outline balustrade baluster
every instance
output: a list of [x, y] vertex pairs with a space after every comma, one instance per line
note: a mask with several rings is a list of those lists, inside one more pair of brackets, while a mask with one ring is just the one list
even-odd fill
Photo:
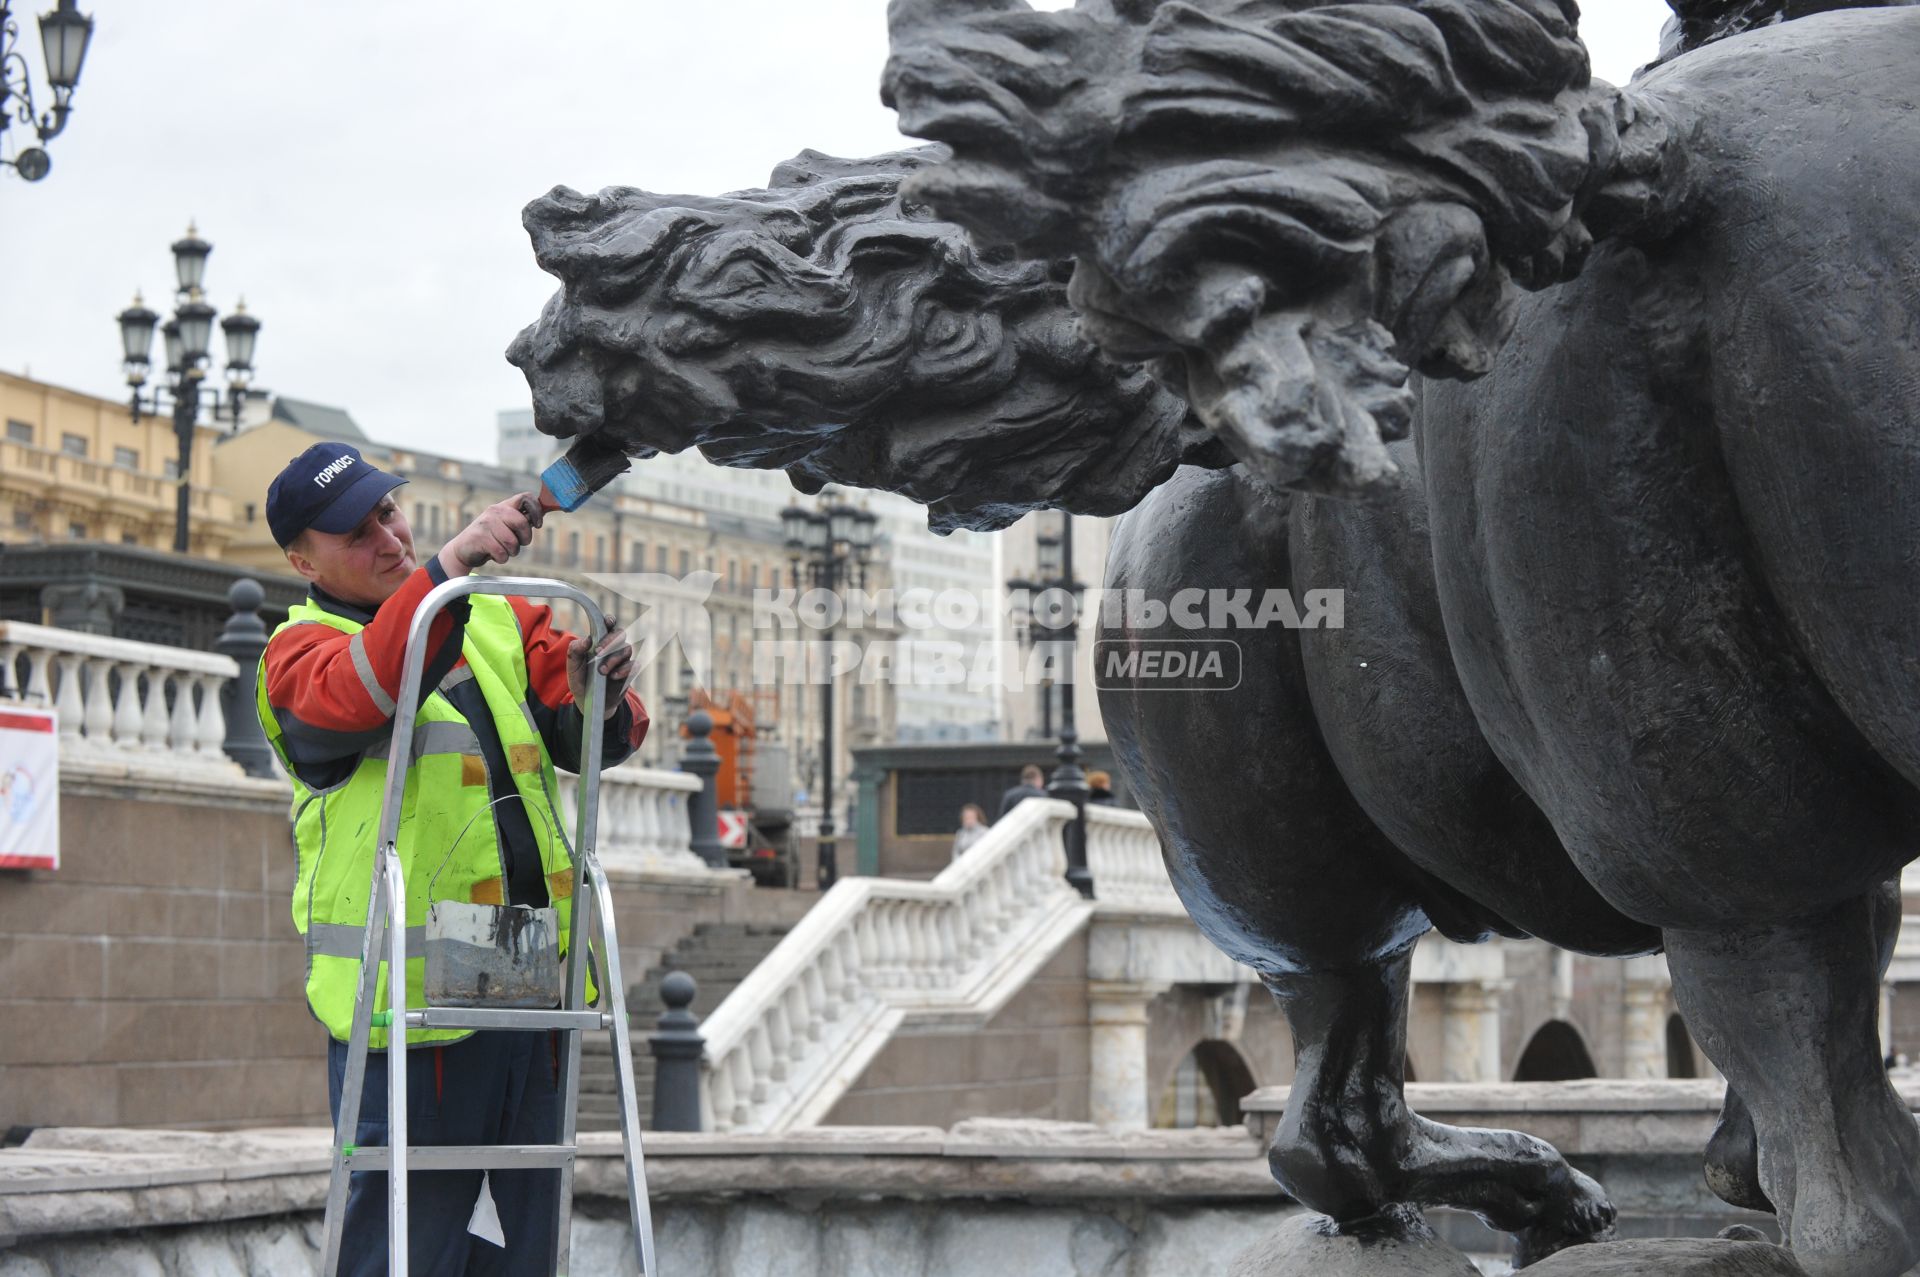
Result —
[[100, 657], [87, 660], [85, 673], [87, 685], [82, 713], [82, 724], [85, 736], [90, 744], [103, 747], [110, 744], [113, 718], [113, 708], [109, 678], [113, 663]]
[[956, 951], [958, 955], [958, 965], [963, 968], [971, 967], [980, 955], [981, 947], [980, 929], [977, 924], [978, 898], [977, 892], [970, 891], [959, 901], [955, 912], [956, 936]]
[[870, 902], [869, 909], [856, 917], [851, 925], [854, 935], [854, 969], [862, 980], [871, 983], [875, 982], [879, 960], [879, 947], [877, 933], [877, 916], [874, 904]]
[[145, 751], [158, 753], [164, 752], [168, 749], [169, 717], [166, 693], [168, 680], [166, 672], [157, 668], [150, 668], [146, 671], [147, 687], [143, 716], [138, 741]]
[[938, 982], [937, 966], [940, 960], [934, 928], [935, 908], [928, 904], [915, 902], [906, 920], [910, 930], [914, 983], [921, 988], [934, 987]]
[[735, 1049], [729, 1060], [730, 1084], [734, 1096], [733, 1111], [733, 1126], [740, 1128], [748, 1127], [752, 1119], [752, 1067], [749, 1051], [743, 1047]]
[[795, 1062], [804, 1058], [808, 1043], [814, 1035], [809, 1031], [815, 1021], [808, 997], [806, 976], [812, 970], [810, 966], [790, 983], [783, 999], [788, 1033], [788, 1053]]
[[964, 966], [962, 945], [959, 934], [961, 911], [958, 905], [940, 907], [935, 914], [936, 956], [940, 966], [945, 973], [943, 982], [957, 983]]
[[19, 659], [23, 649], [17, 644], [0, 642], [0, 695], [17, 700], [25, 700], [24, 686], [19, 677]]
[[224, 679], [217, 675], [201, 674], [192, 678], [201, 691], [196, 752], [207, 758], [218, 759], [223, 757], [223, 745], [226, 735], [225, 717], [221, 705], [220, 689]]
[[118, 674], [119, 684], [118, 694], [115, 699], [111, 730], [114, 744], [123, 750], [139, 750], [144, 717], [139, 685], [143, 666], [134, 662], [118, 661], [113, 663], [113, 670]]
[[773, 1082], [783, 1082], [787, 1079], [789, 1062], [792, 1057], [790, 1028], [784, 999], [777, 999], [766, 1008], [763, 1021], [766, 1026], [768, 1057], [766, 1061], [766, 1069]]
[[706, 1120], [702, 1129], [718, 1132], [723, 1132], [732, 1129], [735, 1123], [735, 1096], [728, 1059], [722, 1061], [710, 1073], [705, 1091]]
[[769, 1088], [768, 1081], [773, 1056], [767, 1022], [763, 1019], [748, 1032], [748, 1058], [751, 1082], [748, 1092], [753, 1104], [763, 1104], [767, 1100]]
[[191, 675], [180, 673], [174, 677], [174, 698], [170, 713], [168, 732], [168, 748], [178, 754], [186, 754], [192, 752], [197, 732], [197, 716], [194, 704], [194, 681]]
[[819, 973], [821, 996], [819, 1003], [819, 1032], [824, 1033], [824, 1023], [838, 1020], [843, 1005], [850, 999], [843, 954], [847, 938], [843, 936], [832, 940], [823, 950]]
[[825, 967], [832, 957], [832, 947], [822, 949], [818, 960], [803, 971], [801, 996], [806, 1012], [803, 1022], [807, 1040], [819, 1041], [823, 1035], [825, 1021], [832, 1018], [827, 1009], [830, 999], [826, 988]]
[[912, 981], [911, 957], [912, 945], [905, 905], [898, 901], [889, 901], [886, 913], [886, 943], [890, 959], [885, 965], [892, 988], [907, 987]]
[[46, 704], [52, 701], [52, 690], [49, 675], [49, 668], [53, 654], [45, 650], [29, 649], [27, 655], [28, 669], [25, 688], [25, 699]]

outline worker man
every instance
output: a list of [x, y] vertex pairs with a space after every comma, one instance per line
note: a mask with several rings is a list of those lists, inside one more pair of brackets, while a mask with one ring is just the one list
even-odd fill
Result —
[[[406, 480], [376, 469], [352, 446], [322, 442], [291, 460], [270, 486], [265, 507], [270, 531], [310, 591], [273, 635], [263, 656], [258, 699], [260, 721], [293, 782], [292, 817], [298, 860], [292, 917], [306, 941], [308, 1004], [329, 1033], [329, 1101], [338, 1124], [386, 768], [411, 764], [398, 844], [407, 883], [406, 926], [423, 927], [429, 898], [557, 909], [560, 937], [567, 937], [573, 878], [553, 771], [579, 769], [587, 730], [603, 730], [603, 767], [624, 760], [644, 738], [648, 715], [626, 685], [635, 663], [630, 643], [616, 631], [598, 647], [555, 628], [549, 609], [518, 598], [479, 594], [451, 602], [431, 623], [414, 741], [390, 741], [408, 634], [415, 611], [432, 588], [489, 562], [506, 563], [531, 541], [543, 518], [537, 498], [524, 493], [489, 507], [421, 566], [406, 518], [391, 493]], [[543, 1144], [560, 1140], [559, 1036], [547, 1033], [408, 1030], [408, 1135], [410, 1144]], [[553, 1170], [412, 1172], [409, 1177], [411, 1272], [419, 1277], [545, 1273], [553, 1255], [559, 1173]], [[380, 1172], [352, 1175], [339, 1272], [359, 1276], [386, 1272], [388, 1178]], [[387, 1143], [387, 1030], [374, 1029], [356, 1141]], [[581, 710], [595, 663], [609, 681], [604, 724], [587, 726]], [[409, 1004], [423, 1006], [421, 965], [409, 961]]]

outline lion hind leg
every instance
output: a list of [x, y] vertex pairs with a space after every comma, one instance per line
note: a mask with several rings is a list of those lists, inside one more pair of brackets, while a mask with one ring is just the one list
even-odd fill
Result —
[[1759, 1186], [1776, 1208], [1783, 1234], [1810, 1277], [1898, 1277], [1920, 1260], [1920, 1130], [1887, 1080], [1877, 1034], [1879, 972], [1884, 944], [1883, 900], [1862, 896], [1819, 916], [1713, 932], [1668, 930], [1666, 935], [1676, 1000], [1703, 1045], [1752, 1115]]
[[1390, 958], [1270, 977], [1266, 980], [1288, 1019], [1296, 1046], [1296, 1072], [1287, 1108], [1268, 1155], [1274, 1176], [1298, 1201], [1328, 1216], [1344, 1229], [1365, 1229], [1395, 1206], [1448, 1206], [1477, 1213], [1495, 1228], [1517, 1234], [1519, 1257], [1525, 1262], [1576, 1242], [1598, 1239], [1611, 1229], [1615, 1212], [1597, 1183], [1570, 1168], [1550, 1144], [1519, 1132], [1450, 1127], [1421, 1118], [1408, 1109], [1404, 1094], [1406, 1020], [1412, 951], [1410, 946]]

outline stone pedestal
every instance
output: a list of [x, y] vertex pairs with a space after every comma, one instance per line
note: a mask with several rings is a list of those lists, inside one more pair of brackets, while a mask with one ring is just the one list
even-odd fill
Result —
[[1766, 1242], [1684, 1239], [1662, 1239], [1606, 1243], [1573, 1247], [1526, 1269], [1528, 1277], [1739, 1277], [1806, 1277], [1787, 1250]]
[[1447, 983], [1443, 997], [1442, 1082], [1498, 1082], [1503, 1080], [1500, 1041], [1501, 1024], [1500, 983], [1481, 980], [1464, 980]]
[[1092, 1122], [1105, 1128], [1146, 1129], [1150, 1123], [1147, 1069], [1148, 1004], [1158, 991], [1153, 985], [1097, 981], [1089, 983], [1090, 1045], [1089, 1115]]
[[1461, 1252], [1437, 1238], [1421, 1216], [1411, 1213], [1394, 1218], [1381, 1232], [1346, 1234], [1335, 1233], [1332, 1220], [1318, 1214], [1292, 1217], [1268, 1237], [1238, 1255], [1228, 1269], [1229, 1277], [1478, 1277], [1478, 1268]]

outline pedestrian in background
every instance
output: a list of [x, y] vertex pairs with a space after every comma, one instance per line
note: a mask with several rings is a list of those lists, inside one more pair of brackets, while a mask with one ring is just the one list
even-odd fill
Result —
[[956, 860], [984, 837], [988, 831], [983, 808], [976, 804], [968, 803], [960, 811], [960, 826], [955, 835], [950, 858]]
[[1005, 791], [996, 820], [1004, 817], [1019, 803], [1029, 798], [1046, 796], [1043, 771], [1037, 765], [1029, 764], [1022, 769], [1020, 783]]
[[1087, 773], [1087, 779], [1089, 787], [1088, 802], [1106, 806], [1116, 806], [1116, 799], [1111, 787], [1111, 775], [1103, 770], [1094, 770]]

